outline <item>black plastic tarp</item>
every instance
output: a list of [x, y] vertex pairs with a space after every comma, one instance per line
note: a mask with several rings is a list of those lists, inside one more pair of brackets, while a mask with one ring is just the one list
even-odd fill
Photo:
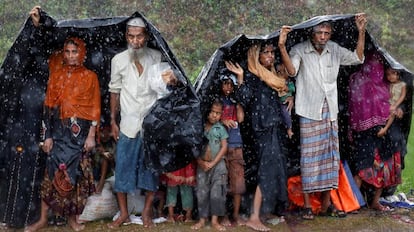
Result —
[[[280, 31], [278, 30], [270, 34], [259, 36], [251, 36], [242, 34], [235, 37], [217, 49], [203, 68], [196, 80], [195, 84], [195, 88], [201, 102], [201, 108], [203, 115], [207, 112], [212, 100], [219, 95], [220, 87], [219, 75], [225, 68], [224, 60], [229, 60], [237, 62], [246, 70], [247, 68], [247, 51], [251, 45], [261, 41], [270, 41], [277, 48]], [[333, 34], [331, 39], [340, 45], [349, 49], [354, 50], [356, 46], [358, 31], [356, 27], [354, 15], [349, 14], [347, 15], [330, 15], [318, 16], [298, 24], [292, 26], [293, 31], [289, 33], [286, 45], [288, 51], [296, 44], [306, 40], [309, 38], [312, 27], [324, 21], [331, 21], [333, 28]], [[382, 48], [378, 45], [374, 38], [366, 31], [366, 40], [365, 53], [374, 50], [379, 52], [387, 63], [392, 67], [401, 71], [401, 77], [407, 84], [408, 88], [406, 99], [404, 102], [406, 112], [401, 122], [404, 135], [407, 140], [411, 121], [413, 81], [413, 74], [396, 60]], [[348, 129], [348, 114], [347, 110], [348, 100], [348, 82], [349, 76], [360, 68], [360, 66], [342, 66], [338, 77], [339, 109], [339, 123], [341, 158], [346, 159], [350, 151], [349, 141], [347, 141]], [[298, 118], [293, 114], [294, 128], [295, 135], [290, 142], [289, 146], [288, 163], [288, 174], [292, 176], [300, 173], [299, 166], [300, 151], [299, 142]], [[246, 167], [246, 182], [253, 185], [255, 169], [257, 160], [249, 155], [252, 151], [247, 155], [245, 155]], [[276, 62], [280, 62], [280, 52], [276, 49]], [[252, 145], [253, 138], [244, 142]], [[265, 112], [257, 117], [267, 117]]]
[[41, 20], [42, 26], [38, 29], [34, 27], [30, 18], [26, 21], [17, 38], [8, 53], [0, 69], [0, 148], [0, 221], [5, 222], [11, 226], [18, 227], [32, 223], [39, 216], [39, 185], [43, 174], [45, 155], [40, 151], [39, 146], [42, 106], [48, 78], [48, 57], [56, 50], [62, 48], [64, 40], [70, 36], [75, 36], [83, 39], [87, 45], [87, 58], [85, 66], [96, 72], [99, 78], [102, 100], [102, 109], [101, 126], [110, 125], [110, 113], [108, 85], [110, 78], [110, 63], [113, 56], [126, 48], [125, 33], [127, 19], [141, 15], [145, 22], [150, 35], [148, 46], [161, 51], [165, 61], [169, 63], [180, 82], [178, 86], [174, 87], [171, 94], [157, 101], [144, 121], [144, 141], [147, 155], [146, 164], [156, 172], [171, 171], [183, 167], [199, 154], [202, 137], [202, 126], [199, 100], [191, 83], [186, 76], [181, 66], [161, 34], [141, 13], [137, 12], [129, 17], [97, 18], [89, 19], [56, 21], [45, 13], [41, 11]]

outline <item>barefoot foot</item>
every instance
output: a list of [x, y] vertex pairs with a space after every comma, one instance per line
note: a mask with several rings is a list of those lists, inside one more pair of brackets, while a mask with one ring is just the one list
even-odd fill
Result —
[[266, 227], [260, 220], [249, 220], [246, 222], [246, 226], [256, 231], [262, 231], [267, 232], [265, 231], [270, 231], [270, 228]]
[[34, 232], [40, 229], [47, 227], [48, 224], [47, 221], [40, 221], [36, 222], [36, 223], [29, 226], [25, 227], [24, 232]]
[[125, 215], [127, 216], [119, 216], [116, 220], [111, 223], [107, 224], [107, 227], [110, 229], [114, 229], [118, 228], [122, 225], [125, 224], [129, 224], [130, 222], [129, 215]]
[[204, 227], [205, 227], [205, 222], [200, 220], [200, 221], [192, 226], [191, 227], [192, 230], [199, 230]]
[[213, 223], [211, 224], [214, 229], [218, 231], [226, 231], [226, 227], [222, 225], [219, 223]]

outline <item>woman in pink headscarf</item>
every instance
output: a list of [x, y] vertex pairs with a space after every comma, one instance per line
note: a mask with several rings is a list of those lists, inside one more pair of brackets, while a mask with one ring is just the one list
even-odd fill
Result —
[[359, 187], [364, 183], [375, 187], [375, 192], [370, 207], [376, 210], [383, 211], [391, 210], [389, 208], [380, 204], [379, 199], [384, 188], [394, 186], [401, 183], [401, 170], [400, 153], [392, 144], [390, 137], [378, 137], [377, 134], [382, 127], [386, 124], [390, 109], [389, 99], [390, 97], [388, 85], [384, 77], [384, 65], [380, 54], [376, 52], [372, 52], [367, 55], [364, 63], [359, 71], [351, 75], [349, 87], [349, 119], [351, 130], [350, 138], [352, 142], [354, 149], [352, 153], [352, 162], [354, 169], [354, 178]]

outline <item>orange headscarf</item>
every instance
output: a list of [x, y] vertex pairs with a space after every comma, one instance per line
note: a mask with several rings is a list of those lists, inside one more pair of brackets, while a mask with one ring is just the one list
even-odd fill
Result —
[[249, 48], [248, 53], [248, 68], [250, 72], [254, 74], [267, 84], [270, 87], [275, 90], [279, 92], [281, 92], [286, 85], [286, 82], [284, 78], [278, 76], [276, 70], [274, 66], [272, 66], [271, 70], [269, 70], [262, 65], [259, 61], [260, 49], [260, 45], [256, 44]]
[[60, 107], [60, 116], [62, 119], [66, 118], [75, 117], [90, 120], [99, 121], [101, 104], [100, 91], [97, 75], [92, 71], [83, 66], [86, 55], [86, 48], [85, 44], [80, 38], [67, 38], [64, 45], [67, 46], [69, 40], [73, 41], [77, 45], [79, 56], [79, 66], [69, 66], [64, 63], [59, 53], [52, 54], [49, 65], [50, 67], [50, 72], [45, 101], [45, 106], [50, 107]]

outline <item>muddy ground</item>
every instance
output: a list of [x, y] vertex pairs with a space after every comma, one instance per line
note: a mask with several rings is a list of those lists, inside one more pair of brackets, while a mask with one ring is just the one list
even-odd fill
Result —
[[[286, 216], [286, 221], [277, 225], [269, 225], [272, 231], [289, 232], [302, 232], [325, 231], [353, 231], [368, 232], [409, 231], [414, 231], [414, 209], [397, 209], [392, 212], [383, 213], [364, 208], [357, 214], [350, 214], [345, 218], [317, 217], [312, 221], [303, 220], [297, 213], [293, 213]], [[158, 231], [192, 231], [190, 227], [193, 223], [162, 223], [157, 225], [152, 229], [145, 229], [140, 225], [133, 224], [121, 227], [112, 231], [149, 231], [153, 232]], [[86, 223], [86, 227], [85, 232], [94, 231], [109, 231], [106, 226], [110, 219]], [[59, 231], [59, 232], [72, 231], [68, 226], [49, 226], [48, 228], [40, 230], [40, 232]], [[226, 231], [238, 231], [243, 232], [254, 231], [244, 226], [237, 227], [228, 227]], [[213, 231], [212, 227], [208, 226], [198, 231]], [[24, 231], [22, 230], [7, 230], [10, 231]]]

